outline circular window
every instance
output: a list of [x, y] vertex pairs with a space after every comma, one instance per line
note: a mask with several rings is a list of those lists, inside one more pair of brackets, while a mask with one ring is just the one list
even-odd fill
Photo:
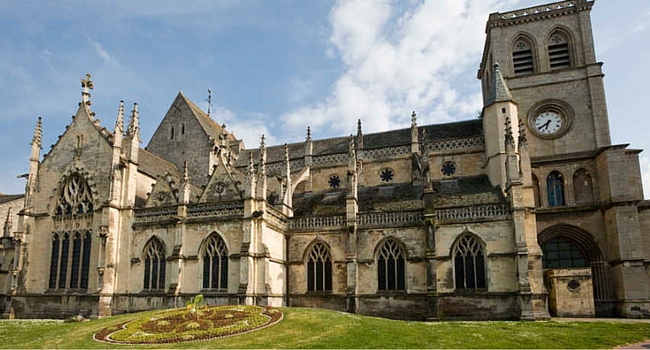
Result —
[[580, 282], [574, 279], [573, 279], [568, 282], [567, 287], [569, 290], [570, 291], [575, 291], [579, 289], [581, 285]]
[[386, 168], [381, 172], [380, 177], [383, 182], [388, 182], [392, 181], [394, 177], [394, 173], [393, 170]]
[[456, 172], [456, 166], [454, 162], [448, 161], [444, 163], [443, 164], [441, 168], [441, 173], [445, 176], [451, 176], [455, 174]]
[[336, 174], [334, 174], [329, 177], [328, 183], [331, 188], [336, 188], [340, 187], [341, 182], [340, 177]]

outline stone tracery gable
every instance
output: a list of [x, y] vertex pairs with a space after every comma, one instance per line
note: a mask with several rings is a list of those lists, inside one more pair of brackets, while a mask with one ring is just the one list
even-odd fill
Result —
[[[98, 185], [87, 170], [74, 166], [68, 169], [60, 178], [56, 186], [52, 192], [52, 196], [56, 201], [50, 209], [52, 215], [56, 215], [77, 213], [80, 205], [82, 205], [83, 213], [91, 212], [98, 207], [99, 199]], [[68, 205], [71, 210], [66, 210]]]
[[244, 196], [244, 191], [245, 175], [233, 167], [230, 166], [221, 160], [220, 156], [220, 162], [216, 165], [212, 175], [201, 196], [199, 202], [203, 203], [207, 202], [224, 201], [243, 200]]
[[152, 188], [152, 190], [147, 199], [145, 207], [151, 207], [170, 206], [178, 204], [178, 188], [176, 180], [167, 172], [163, 175], [156, 176], [158, 177]]

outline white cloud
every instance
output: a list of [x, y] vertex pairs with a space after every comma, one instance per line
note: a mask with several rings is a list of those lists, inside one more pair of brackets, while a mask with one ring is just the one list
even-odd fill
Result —
[[212, 110], [211, 117], [221, 123], [226, 124], [226, 129], [234, 134], [237, 139], [243, 139], [247, 149], [259, 147], [261, 135], [265, 135], [267, 145], [274, 145], [279, 143], [278, 138], [270, 133], [268, 118], [265, 114], [259, 113], [253, 113], [244, 118], [239, 118], [235, 113], [228, 109], [220, 106], [215, 106]]
[[333, 85], [331, 94], [321, 102], [315, 105], [302, 107], [283, 115], [282, 120], [290, 131], [303, 130], [305, 124], [310, 124], [314, 127], [329, 127], [337, 133], [353, 131], [356, 119], [361, 118], [367, 131], [376, 131], [409, 125], [411, 110], [417, 110], [420, 124], [472, 118], [481, 107], [478, 81], [471, 92], [460, 91], [463, 87], [456, 84], [459, 74], [473, 75], [480, 59], [485, 37], [483, 30], [488, 14], [496, 8], [506, 8], [516, 2], [511, 0], [430, 0], [414, 3], [413, 7], [399, 12], [393, 0], [339, 0], [333, 8], [330, 17], [332, 28], [330, 39], [331, 47], [326, 54], [341, 58], [345, 71]]
[[108, 64], [113, 68], [122, 68], [118, 60], [110, 55], [102, 46], [100, 43], [94, 40], [88, 35], [86, 35], [87, 40], [92, 46], [96, 53], [104, 62]]

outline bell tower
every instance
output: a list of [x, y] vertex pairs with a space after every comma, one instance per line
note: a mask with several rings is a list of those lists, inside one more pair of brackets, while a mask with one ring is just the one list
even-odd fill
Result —
[[529, 150], [533, 160], [537, 157], [555, 157], [562, 155], [594, 152], [611, 144], [603, 82], [602, 63], [596, 61], [590, 16], [594, 0], [569, 0], [508, 12], [491, 14], [486, 27], [487, 39], [478, 77], [482, 82], [484, 101], [487, 105], [492, 80], [492, 67], [497, 61], [500, 65], [500, 70], [519, 108], [519, 112], [529, 135]]

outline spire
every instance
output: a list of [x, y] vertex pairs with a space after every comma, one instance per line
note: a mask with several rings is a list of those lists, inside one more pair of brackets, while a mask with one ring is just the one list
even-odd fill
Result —
[[138, 104], [134, 102], [132, 113], [130, 117], [127, 134], [132, 140], [136, 140], [140, 143], [140, 132], [139, 123]]
[[81, 85], [83, 89], [82, 94], [82, 103], [89, 106], [91, 104], [90, 97], [91, 95], [89, 91], [90, 90], [94, 89], [94, 85], [92, 81], [90, 80], [91, 76], [88, 72], [85, 77], [86, 78], [81, 80]]
[[361, 119], [358, 119], [357, 128], [357, 143], [358, 149], [363, 149], [363, 139], [362, 124]]
[[495, 63], [493, 67], [493, 71], [491, 77], [489, 90], [485, 105], [487, 106], [497, 102], [501, 102], [512, 101], [513, 99], [509, 89], [499, 69], [499, 64]]
[[42, 144], [42, 118], [43, 117], [39, 116], [36, 124], [34, 133], [31, 145], [40, 148]]

